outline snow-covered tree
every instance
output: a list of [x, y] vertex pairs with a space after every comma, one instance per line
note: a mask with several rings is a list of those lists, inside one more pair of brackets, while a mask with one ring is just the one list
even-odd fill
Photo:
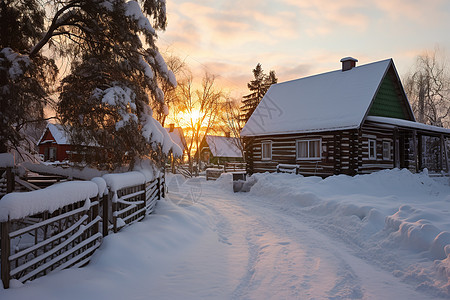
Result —
[[256, 108], [271, 85], [277, 83], [277, 79], [275, 71], [271, 70], [268, 75], [265, 74], [260, 63], [258, 63], [253, 71], [254, 79], [248, 83], [248, 89], [250, 90], [250, 94], [244, 96], [242, 102], [241, 110], [241, 114], [240, 118], [243, 123], [246, 123]]
[[[164, 107], [164, 94], [158, 83], [162, 81], [174, 87], [176, 83], [174, 75], [168, 68], [163, 58], [155, 45], [156, 29], [162, 29], [166, 25], [162, 18], [165, 13], [165, 8], [160, 1], [144, 1], [143, 9], [158, 16], [152, 26], [136, 1], [127, 2], [116, 0], [105, 6], [105, 2], [101, 3], [106, 9], [100, 10], [95, 9], [96, 14], [89, 14], [91, 23], [102, 25], [91, 27], [89, 33], [90, 37], [79, 41], [80, 47], [84, 48], [83, 55], [72, 64], [72, 73], [63, 80], [58, 108], [58, 112], [63, 124], [69, 125], [73, 143], [80, 146], [84, 157], [78, 157], [92, 163], [101, 163], [104, 168], [114, 168], [124, 163], [133, 163], [136, 157], [151, 156], [164, 153], [158, 131], [163, 130], [152, 117], [151, 104], [156, 102]], [[145, 43], [141, 40], [141, 36], [145, 38]], [[148, 2], [154, 2], [149, 7]]]
[[[166, 0], [144, 0], [136, 1], [114, 0], [62, 0], [44, 1], [20, 0], [16, 1], [1, 1], [0, 10], [2, 18], [0, 60], [2, 108], [2, 124], [0, 130], [1, 142], [14, 140], [8, 135], [10, 127], [20, 125], [20, 118], [27, 114], [42, 114], [42, 108], [48, 95], [49, 79], [54, 79], [56, 71], [53, 61], [40, 55], [46, 47], [72, 62], [70, 74], [62, 80], [58, 109], [59, 118], [69, 129], [74, 142], [83, 146], [86, 157], [93, 162], [100, 162], [108, 169], [121, 164], [124, 160], [132, 163], [136, 157], [151, 156], [168, 152], [174, 144], [165, 145], [165, 131], [152, 117], [152, 111], [149, 105], [153, 102], [164, 103], [164, 94], [158, 84], [164, 80], [174, 87], [176, 83], [174, 74], [170, 71], [155, 44], [158, 30], [166, 29]], [[5, 105], [18, 100], [16, 95], [5, 97], [12, 84], [17, 86], [17, 93], [22, 95], [25, 103], [21, 110], [13, 111]], [[4, 32], [3, 22], [8, 23], [5, 18], [11, 19], [11, 27], [20, 24], [14, 34]], [[28, 81], [36, 82], [29, 98], [26, 90]], [[39, 100], [38, 110], [33, 107], [33, 99]], [[43, 22], [46, 16], [49, 22]]]
[[37, 52], [31, 53], [31, 49], [39, 42], [45, 27], [45, 8], [39, 1], [23, 0], [15, 1], [0, 1], [0, 153], [6, 152], [10, 149], [17, 149], [24, 139], [23, 128], [31, 122], [42, 120], [44, 115], [43, 110], [45, 106], [50, 100], [48, 96], [57, 74], [57, 68], [53, 60], [48, 58]]

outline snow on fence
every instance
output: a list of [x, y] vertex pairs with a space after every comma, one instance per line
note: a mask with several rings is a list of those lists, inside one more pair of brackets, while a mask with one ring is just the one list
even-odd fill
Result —
[[144, 173], [138, 172], [131, 172], [120, 174], [109, 174], [95, 178], [90, 181], [75, 181], [56, 184], [47, 188], [31, 192], [6, 194], [0, 201], [1, 261], [1, 278], [3, 282], [4, 288], [9, 288], [11, 279], [23, 282], [45, 275], [53, 271], [75, 266], [82, 266], [88, 263], [92, 254], [101, 244], [103, 237], [111, 231], [116, 232], [125, 226], [141, 220], [148, 214], [153, 212], [157, 201], [164, 196], [164, 173], [155, 178]]

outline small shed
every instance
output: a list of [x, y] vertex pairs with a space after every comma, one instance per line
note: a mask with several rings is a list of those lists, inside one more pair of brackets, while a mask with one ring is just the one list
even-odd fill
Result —
[[394, 168], [406, 168], [416, 173], [425, 168], [433, 172], [449, 171], [449, 153], [450, 129], [417, 123], [392, 59], [356, 66], [357, 59], [349, 57], [342, 59], [342, 69], [286, 82], [272, 85], [242, 130], [241, 135], [244, 139], [247, 167], [247, 172], [276, 172], [280, 165], [285, 169], [290, 165], [303, 175], [316, 175], [324, 177], [336, 174], [346, 174], [351, 175], [369, 173], [380, 170]]
[[226, 136], [220, 136], [206, 135], [203, 139], [200, 145], [200, 150], [201, 160], [208, 164], [222, 164], [226, 162], [243, 162], [242, 145], [239, 138], [232, 137]]
[[59, 124], [48, 123], [48, 124], [41, 137], [37, 143], [39, 150], [39, 154], [43, 155], [45, 161], [61, 161], [70, 160], [73, 153], [73, 147], [69, 140], [68, 134], [65, 130], [63, 126]]

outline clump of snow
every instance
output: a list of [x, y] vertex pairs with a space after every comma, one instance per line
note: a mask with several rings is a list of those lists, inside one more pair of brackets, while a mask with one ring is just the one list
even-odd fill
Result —
[[[222, 173], [216, 180], [217, 185], [221, 188], [227, 190], [231, 190], [232, 188], [233, 177], [231, 173]], [[214, 170], [223, 171], [222, 169], [208, 168]]]
[[163, 153], [168, 154], [171, 150], [175, 156], [182, 156], [183, 152], [181, 148], [174, 142], [168, 133], [161, 125], [161, 124], [152, 117], [152, 110], [147, 104], [141, 117], [143, 127], [142, 128], [142, 134], [145, 139], [150, 142], [160, 144], [162, 148]]
[[17, 79], [24, 74], [26, 68], [28, 68], [30, 64], [30, 58], [26, 55], [22, 55], [14, 51], [11, 48], [7, 47], [0, 50], [0, 64], [5, 65], [9, 68], [7, 73], [8, 77], [12, 80], [16, 80]]
[[98, 97], [102, 94], [102, 103], [117, 107], [122, 119], [116, 123], [116, 130], [118, 130], [125, 126], [131, 122], [137, 123], [138, 121], [137, 115], [135, 114], [136, 110], [135, 98], [136, 96], [132, 89], [125, 87], [118, 86], [114, 86], [104, 90], [103, 92], [100, 92], [98, 88], [93, 92], [93, 97]]
[[107, 185], [111, 191], [115, 192], [125, 187], [134, 186], [138, 185], [143, 184], [147, 181], [145, 177], [141, 172], [133, 171], [131, 172], [115, 174], [107, 174], [103, 175], [103, 179], [105, 180]]
[[106, 195], [108, 194], [108, 190], [106, 182], [102, 177], [94, 177], [96, 178], [92, 178], [91, 181], [97, 184], [98, 188], [98, 194], [101, 195]]
[[96, 169], [86, 167], [82, 169], [75, 168], [71, 167], [67, 168], [58, 167], [50, 165], [46, 165], [45, 163], [41, 163], [37, 164], [28, 162], [21, 163], [23, 174], [27, 170], [31, 171], [51, 174], [55, 174], [63, 176], [67, 176], [70, 179], [75, 179], [90, 180], [95, 177], [101, 177], [106, 171], [100, 171]]
[[144, 15], [138, 2], [134, 1], [128, 1], [125, 5], [125, 16], [130, 17], [136, 21], [137, 21], [137, 24], [141, 30], [146, 31], [151, 34], [155, 36], [155, 31], [153, 27], [151, 25], [148, 19]]
[[148, 182], [152, 181], [161, 174], [159, 172], [156, 168], [155, 165], [151, 160], [147, 159], [144, 159], [139, 161], [135, 163], [134, 171], [137, 171], [143, 174], [145, 177], [146, 182]]
[[0, 202], [0, 222], [6, 221], [9, 219], [21, 219], [25, 217], [46, 211], [53, 212], [58, 209], [67, 205], [94, 197], [98, 195], [98, 186], [94, 182], [86, 181], [74, 181], [70, 182], [66, 182], [53, 185], [44, 189], [28, 192], [16, 192], [5, 195]]
[[0, 153], [0, 168], [13, 167], [14, 167], [14, 157], [12, 154], [8, 153]]

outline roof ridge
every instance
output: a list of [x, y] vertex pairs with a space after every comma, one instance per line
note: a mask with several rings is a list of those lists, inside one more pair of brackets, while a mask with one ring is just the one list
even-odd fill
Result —
[[[302, 80], [325, 75], [333, 73], [342, 72], [342, 69], [336, 69], [338, 70], [329, 71], [312, 75], [310, 75], [303, 77], [286, 81], [275, 84], [272, 85], [277, 86]], [[393, 59], [391, 58], [387, 58], [389, 59], [384, 59], [379, 61], [367, 63], [367, 64], [357, 66], [351, 69], [358, 69], [362, 68], [367, 67], [374, 64], [383, 63], [387, 61], [391, 61]]]

